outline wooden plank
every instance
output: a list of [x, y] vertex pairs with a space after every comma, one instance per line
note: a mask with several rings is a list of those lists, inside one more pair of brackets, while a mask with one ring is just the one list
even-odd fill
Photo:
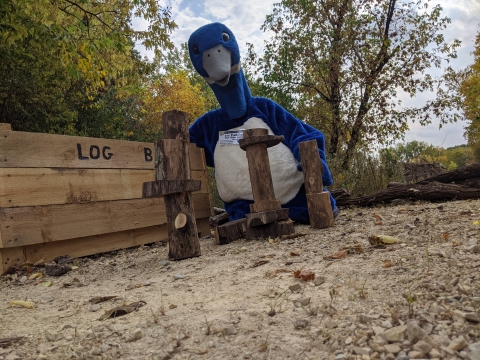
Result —
[[167, 231], [166, 224], [105, 234], [54, 242], [11, 248], [0, 249], [0, 257], [2, 260], [0, 266], [0, 274], [4, 273], [9, 267], [16, 264], [20, 265], [27, 261], [33, 263], [39, 260], [51, 261], [58, 256], [69, 255], [72, 257], [79, 257], [91, 255], [160, 241], [166, 241], [168, 236]]
[[0, 123], [0, 131], [11, 131], [11, 124], [7, 123]]
[[294, 225], [291, 219], [285, 220], [277, 221], [264, 225], [255, 226], [246, 228], [246, 239], [250, 240], [253, 239], [263, 239], [274, 238], [279, 237], [283, 235], [289, 235], [295, 233]]
[[206, 170], [206, 161], [204, 151], [203, 149], [199, 148], [194, 144], [188, 144], [190, 145], [189, 150], [190, 164], [190, 168], [192, 171], [195, 170]]
[[247, 230], [246, 223], [246, 219], [239, 219], [224, 224], [216, 227], [215, 232], [215, 240], [217, 245], [223, 245], [228, 244], [234, 241], [239, 239], [244, 238]]
[[156, 197], [170, 194], [174, 194], [182, 192], [186, 192], [199, 191], [201, 188], [201, 182], [197, 180], [187, 179], [189, 180], [160, 180], [148, 182], [143, 183], [142, 197], [146, 198], [151, 197]]
[[[0, 228], [3, 247], [15, 247], [39, 243], [43, 243], [108, 233], [157, 225], [166, 223], [165, 207], [163, 198], [152, 198], [148, 199], [139, 199], [99, 202], [80, 204], [52, 205], [46, 206], [11, 208], [0, 209]], [[193, 199], [195, 214], [196, 218], [203, 218], [211, 215], [211, 209], [210, 194], [194, 194]]]
[[329, 192], [321, 192], [323, 193], [311, 194], [306, 194], [308, 210], [309, 214], [310, 222], [311, 227], [315, 229], [322, 229], [334, 226], [334, 218], [331, 205], [330, 196]]
[[210, 224], [208, 216], [204, 218], [196, 219], [197, 228], [198, 236], [201, 237], [210, 236], [211, 234]]
[[[142, 198], [142, 183], [154, 180], [154, 170], [120, 169], [62, 169], [40, 168], [0, 168], [0, 208], [75, 203], [80, 203], [94, 201], [104, 201]], [[205, 170], [194, 170], [191, 178], [202, 181], [201, 188], [197, 193], [209, 193], [208, 176]]]
[[284, 220], [289, 218], [289, 208], [281, 208], [283, 209], [267, 211], [262, 212], [250, 213], [246, 215], [246, 221], [247, 227], [263, 225], [276, 221], [280, 220]]
[[114, 168], [153, 169], [153, 144], [149, 143], [129, 141], [93, 138], [50, 134], [9, 131], [0, 131], [0, 167], [62, 167], [85, 168]]

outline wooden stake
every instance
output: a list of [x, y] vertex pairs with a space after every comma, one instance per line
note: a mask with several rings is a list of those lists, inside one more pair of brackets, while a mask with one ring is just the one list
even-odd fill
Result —
[[334, 226], [334, 220], [329, 193], [324, 191], [322, 179], [323, 168], [318, 151], [318, 147], [316, 139], [299, 143], [302, 170], [304, 174], [304, 180], [311, 227], [320, 229]]
[[164, 195], [169, 241], [169, 258], [178, 260], [201, 255], [200, 245], [198, 237], [191, 192], [200, 189], [198, 181], [191, 180], [191, 174], [189, 156], [189, 139], [187, 114], [177, 111], [172, 111], [162, 114], [164, 139], [155, 141], [155, 182], [144, 183], [143, 190], [143, 196], [153, 196]]

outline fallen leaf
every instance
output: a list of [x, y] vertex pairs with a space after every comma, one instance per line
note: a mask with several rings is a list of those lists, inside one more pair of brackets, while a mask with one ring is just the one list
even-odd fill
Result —
[[41, 285], [44, 287], [50, 287], [52, 285], [52, 281], [44, 281], [46, 282], [42, 282]]
[[280, 240], [279, 238], [274, 238], [274, 239], [269, 237], [268, 240], [270, 244], [278, 244]]
[[456, 241], [452, 241], [452, 247], [455, 247], [459, 245], [460, 244]]
[[142, 283], [138, 283], [140, 284], [132, 284], [128, 285], [126, 289], [124, 290], [131, 290], [133, 289], [142, 287]]
[[292, 251], [290, 252], [290, 256], [300, 256], [300, 254]]
[[372, 246], [385, 245], [391, 245], [396, 243], [400, 241], [401, 240], [397, 238], [392, 236], [384, 235], [377, 235], [371, 234], [368, 239], [370, 243]]
[[106, 320], [110, 318], [114, 318], [125, 315], [137, 310], [139, 308], [147, 304], [143, 301], [137, 301], [139, 302], [134, 302], [128, 305], [120, 306], [118, 306], [110, 310], [105, 311], [105, 313], [98, 319], [101, 321]]
[[82, 284], [78, 278], [73, 278], [71, 283], [65, 283], [61, 286], [64, 288], [75, 287], [82, 287], [85, 285], [83, 284]]
[[169, 307], [169, 309], [174, 309], [178, 307], [178, 306], [174, 304], [170, 304]]
[[340, 251], [331, 255], [325, 256], [324, 259], [340, 259], [346, 257], [348, 250], [344, 250]]
[[390, 260], [385, 260], [384, 262], [383, 260], [382, 267], [385, 268], [389, 268], [393, 265], [392, 264]]
[[473, 221], [473, 225], [480, 225], [480, 220], [475, 220], [477, 221]]
[[34, 279], [43, 277], [43, 274], [41, 273], [34, 273], [28, 277], [29, 280], [33, 280]]
[[36, 267], [39, 266], [44, 265], [45, 263], [45, 258], [43, 258], [39, 260], [32, 265]]
[[449, 239], [449, 234], [448, 233], [444, 233], [443, 236], [443, 237], [445, 241]]
[[97, 296], [99, 297], [94, 297], [89, 300], [90, 303], [95, 304], [107, 301], [113, 299], [117, 298], [117, 296]]
[[382, 216], [378, 214], [374, 214], [374, 216], [376, 219], [383, 220]]
[[377, 221], [379, 222], [375, 222], [374, 225], [378, 226], [379, 225], [383, 225], [383, 222], [381, 221]]
[[78, 266], [71, 266], [71, 269], [74, 270], [78, 269]]
[[36, 307], [35, 303], [31, 301], [14, 300], [9, 302], [9, 306], [11, 306], [15, 305], [27, 308], [32, 309]]
[[311, 271], [307, 270], [296, 270], [298, 271], [294, 271], [294, 275], [296, 278], [300, 278], [304, 280], [305, 281], [314, 280], [315, 278], [315, 273]]

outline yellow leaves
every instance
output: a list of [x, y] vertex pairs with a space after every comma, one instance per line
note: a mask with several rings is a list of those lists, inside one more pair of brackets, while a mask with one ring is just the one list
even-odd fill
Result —
[[34, 302], [30, 301], [17, 300], [13, 300], [9, 302], [9, 306], [14, 306], [14, 305], [27, 308], [30, 309], [34, 309], [36, 306]]
[[477, 221], [473, 221], [473, 225], [480, 225], [480, 220], [475, 220]]

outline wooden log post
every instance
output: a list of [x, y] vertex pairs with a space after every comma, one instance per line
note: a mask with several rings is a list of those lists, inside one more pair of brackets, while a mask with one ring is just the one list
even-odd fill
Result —
[[143, 197], [164, 196], [169, 238], [169, 258], [178, 260], [202, 255], [201, 254], [191, 192], [199, 190], [201, 185], [199, 180], [191, 180], [191, 175], [189, 157], [189, 142], [188, 119], [187, 114], [179, 111], [169, 111], [162, 115], [164, 138], [155, 142], [155, 182], [147, 182], [143, 184]]
[[322, 178], [323, 168], [318, 151], [318, 147], [316, 139], [299, 143], [302, 170], [304, 174], [304, 180], [307, 200], [307, 204], [310, 220], [311, 227], [321, 229], [334, 226], [334, 218], [331, 206], [330, 195], [328, 192], [324, 191]]
[[274, 191], [267, 148], [278, 144], [285, 138], [282, 136], [268, 135], [268, 129], [250, 129], [244, 131], [243, 139], [239, 141], [240, 148], [245, 150], [247, 158], [254, 202], [250, 207], [251, 213], [246, 216], [246, 239], [276, 237], [294, 233], [294, 228], [293, 223], [288, 217], [288, 209], [282, 209], [279, 201], [275, 199]]

